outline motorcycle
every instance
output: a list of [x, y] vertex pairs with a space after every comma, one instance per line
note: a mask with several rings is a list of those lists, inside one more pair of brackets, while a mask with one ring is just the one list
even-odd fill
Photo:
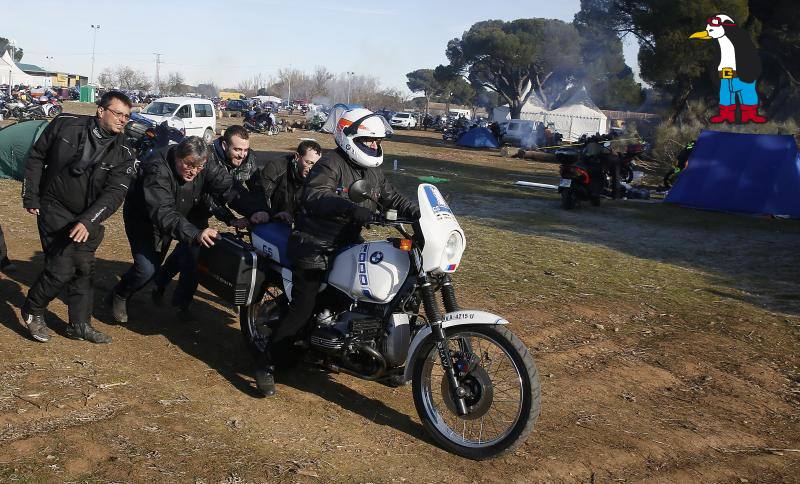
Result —
[[63, 108], [59, 100], [55, 97], [50, 97], [44, 100], [39, 100], [38, 107], [43, 115], [48, 118], [53, 118], [59, 115], [63, 112]]
[[688, 166], [688, 162], [694, 148], [694, 141], [689, 141], [676, 156], [676, 163], [671, 170], [666, 173], [663, 179], [664, 190], [669, 190], [673, 186], [681, 172], [685, 170]]
[[560, 179], [558, 190], [561, 197], [561, 204], [564, 209], [570, 210], [576, 208], [580, 201], [588, 201], [594, 206], [599, 206], [602, 196], [609, 194], [615, 198], [619, 177], [610, 171], [619, 164], [608, 148], [607, 143], [601, 144], [602, 140], [600, 137], [592, 137], [587, 139], [584, 147], [580, 150], [573, 148], [560, 149], [556, 150], [556, 160], [560, 165], [559, 169]]
[[185, 128], [183, 122], [180, 118], [173, 118], [158, 124], [137, 113], [132, 113], [130, 119], [124, 128], [124, 133], [129, 143], [135, 150], [137, 160], [144, 160], [154, 151], [169, 145], [178, 143], [185, 138]]
[[269, 135], [275, 135], [279, 133], [279, 128], [277, 124], [272, 122], [267, 113], [261, 113], [257, 114], [253, 111], [247, 112], [243, 121], [243, 125], [249, 132], [262, 133]]
[[[395, 229], [401, 236], [365, 242], [348, 247], [338, 253], [316, 300], [313, 317], [295, 345], [305, 349], [304, 362], [332, 373], [342, 373], [394, 387], [411, 383], [415, 407], [426, 430], [441, 447], [457, 455], [476, 460], [492, 458], [510, 452], [527, 439], [540, 412], [541, 389], [536, 367], [528, 348], [506, 327], [510, 323], [499, 315], [459, 307], [450, 276], [458, 269], [466, 245], [464, 233], [437, 187], [422, 183], [417, 190], [421, 216], [417, 222], [398, 219], [394, 209], [376, 216], [371, 224]], [[200, 284], [240, 307], [240, 324], [246, 345], [257, 355], [267, 350], [269, 328], [287, 309], [291, 296], [292, 270], [286, 255], [290, 226], [277, 222], [253, 227], [248, 245], [241, 235], [226, 234], [210, 249], [201, 249], [199, 268]], [[377, 202], [376, 188], [359, 179], [348, 188], [348, 197], [356, 203], [369, 199]], [[226, 244], [242, 249], [226, 261], [220, 254]], [[242, 261], [253, 269], [248, 273], [229, 261]], [[437, 302], [437, 291], [443, 301], [444, 313]]]
[[23, 121], [46, 118], [46, 115], [39, 105], [32, 103], [27, 103], [20, 100], [16, 100], [5, 105], [9, 111], [10, 118], [11, 117], [17, 118], [19, 122]]

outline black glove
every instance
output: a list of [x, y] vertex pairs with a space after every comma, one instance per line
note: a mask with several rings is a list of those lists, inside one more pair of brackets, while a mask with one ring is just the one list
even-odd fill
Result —
[[350, 215], [351, 219], [355, 222], [361, 225], [365, 225], [373, 221], [373, 213], [370, 209], [361, 206], [355, 205]]

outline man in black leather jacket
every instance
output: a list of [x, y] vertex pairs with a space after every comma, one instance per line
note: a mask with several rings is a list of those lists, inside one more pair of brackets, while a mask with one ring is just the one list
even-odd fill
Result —
[[[249, 196], [252, 207], [262, 206], [265, 197], [261, 181], [260, 171], [254, 155], [249, 146], [249, 132], [241, 126], [233, 125], [226, 129], [224, 135], [213, 142], [209, 150], [207, 163], [215, 164], [230, 173], [233, 179], [233, 186], [239, 197]], [[179, 242], [159, 269], [154, 279], [155, 286], [152, 291], [151, 296], [155, 304], [161, 305], [164, 293], [169, 282], [184, 268], [193, 272], [199, 255], [199, 245]], [[186, 218], [197, 227], [203, 229], [209, 227], [209, 219], [212, 215], [229, 226], [244, 228], [251, 222], [247, 217], [239, 218], [224, 204], [220, 204], [210, 193], [204, 193], [201, 197], [201, 202], [190, 210]], [[266, 211], [254, 219], [254, 223], [266, 223], [269, 219]], [[189, 294], [179, 294], [184, 300], [193, 298], [195, 290], [191, 290]], [[190, 316], [184, 312], [182, 316]]]
[[292, 297], [287, 314], [273, 327], [269, 350], [265, 352], [256, 373], [256, 384], [263, 394], [269, 396], [275, 393], [272, 361], [307, 325], [314, 311], [315, 300], [325, 273], [330, 267], [334, 253], [345, 246], [359, 242], [363, 226], [373, 220], [378, 205], [373, 199], [354, 204], [348, 197], [348, 189], [357, 180], [366, 180], [373, 191], [372, 198], [378, 201], [383, 209], [396, 209], [401, 217], [415, 220], [419, 218], [418, 207], [400, 194], [389, 184], [379, 167], [383, 160], [381, 141], [392, 131], [383, 118], [366, 109], [360, 108], [346, 112], [337, 123], [334, 133], [337, 149], [327, 154], [314, 167], [309, 174], [303, 192], [296, 228], [291, 234], [288, 245], [288, 256], [292, 263]]
[[68, 288], [68, 317], [75, 337], [97, 343], [111, 342], [110, 337], [94, 329], [90, 323], [93, 300], [92, 278], [95, 266], [95, 252], [103, 238], [104, 228], [101, 223], [114, 213], [122, 203], [134, 173], [134, 153], [125, 143], [123, 131], [130, 112], [131, 102], [123, 93], [111, 91], [101, 97], [95, 117], [62, 114], [54, 119], [31, 149], [26, 165], [22, 196], [23, 206], [29, 213], [37, 215], [37, 223], [45, 259], [45, 267], [30, 289], [22, 311], [22, 316], [35, 340], [44, 342], [50, 339], [43, 316], [48, 305], [64, 287]]
[[289, 224], [293, 224], [299, 210], [304, 181], [313, 167], [319, 160], [322, 154], [322, 149], [316, 141], [310, 140], [304, 140], [298, 146], [294, 154], [267, 162], [261, 171], [261, 176], [267, 209], [272, 219], [279, 220]]
[[[218, 235], [214, 228], [199, 228], [187, 219], [188, 212], [200, 202], [204, 194], [209, 194], [222, 204], [230, 203], [239, 211], [250, 216], [261, 217], [248, 198], [233, 189], [233, 177], [217, 163], [207, 163], [208, 147], [200, 137], [193, 136], [185, 139], [179, 144], [157, 152], [140, 167], [141, 173], [123, 207], [125, 227], [131, 247], [134, 263], [106, 299], [111, 308], [114, 319], [119, 322], [128, 322], [127, 302], [133, 294], [144, 286], [152, 279], [173, 239], [194, 246], [200, 245], [211, 247]], [[173, 296], [173, 305], [178, 308], [178, 316], [186, 321], [192, 319], [187, 313], [196, 285], [196, 275], [188, 264]]]

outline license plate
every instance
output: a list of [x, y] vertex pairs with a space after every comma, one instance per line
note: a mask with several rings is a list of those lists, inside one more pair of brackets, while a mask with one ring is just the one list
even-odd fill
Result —
[[571, 186], [572, 179], [565, 179], [563, 178], [560, 180], [559, 187], [562, 187], [566, 188]]

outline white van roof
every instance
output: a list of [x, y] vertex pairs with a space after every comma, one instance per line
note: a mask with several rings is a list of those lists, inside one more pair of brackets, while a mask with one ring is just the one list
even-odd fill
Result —
[[203, 103], [214, 104], [209, 100], [201, 98], [185, 97], [164, 97], [162, 98], [158, 98], [153, 102], [161, 102], [181, 104], [182, 103]]

